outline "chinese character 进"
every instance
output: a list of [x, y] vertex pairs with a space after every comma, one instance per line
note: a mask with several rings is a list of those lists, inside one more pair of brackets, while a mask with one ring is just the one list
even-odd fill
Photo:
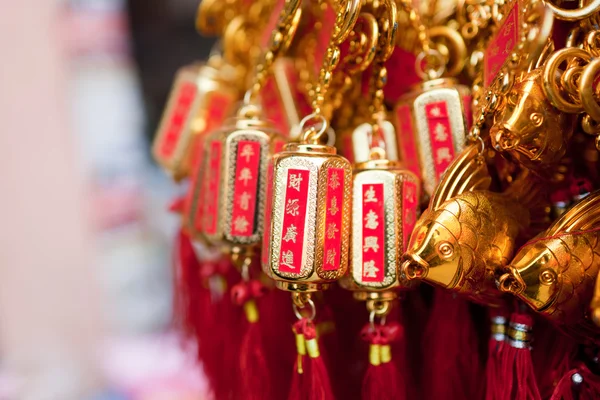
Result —
[[335, 249], [328, 249], [326, 255], [326, 264], [328, 264], [334, 266], [336, 262], [336, 253]]
[[329, 213], [333, 216], [335, 216], [339, 210], [339, 209], [337, 206], [337, 197], [333, 196], [335, 197], [332, 197], [330, 206], [329, 211]]
[[303, 179], [301, 175], [299, 174], [290, 174], [288, 179], [289, 181], [288, 187], [300, 191], [300, 186]]
[[445, 126], [441, 123], [437, 123], [435, 126], [434, 131], [434, 139], [437, 141], [443, 142], [447, 140], [448, 138], [448, 133]]
[[340, 186], [339, 177], [337, 172], [332, 172], [332, 173], [329, 179], [329, 186], [333, 189], [335, 190], [336, 189]]
[[251, 170], [247, 167], [244, 167], [240, 172], [240, 174], [238, 178], [238, 180], [243, 181], [245, 187], [246, 185], [247, 187], [248, 181], [253, 179]]
[[369, 187], [365, 193], [364, 203], [365, 202], [377, 202], [377, 198], [374, 196], [376, 195], [374, 190], [373, 187], [374, 186], [369, 186]]
[[251, 197], [250, 193], [244, 191], [240, 196], [238, 201], [239, 203], [239, 205], [242, 210], [246, 211], [248, 210]]
[[297, 228], [294, 224], [290, 224], [287, 228], [286, 232], [282, 240], [283, 240], [287, 242], [291, 241], [295, 243], [296, 243], [297, 232]]
[[443, 163], [445, 162], [449, 162], [453, 159], [450, 153], [450, 149], [446, 147], [441, 147], [443, 148], [438, 148], [436, 151], [436, 162], [438, 165]]
[[365, 219], [365, 227], [369, 229], [375, 229], [379, 226], [378, 220], [378, 216], [373, 210], [369, 210], [369, 211], [364, 219]]
[[299, 213], [299, 207], [300, 207], [298, 199], [288, 199], [286, 204], [285, 209], [286, 214], [289, 214], [293, 216], [297, 216]]
[[326, 235], [328, 239], [334, 239], [336, 235], [337, 232], [339, 232], [339, 229], [337, 229], [336, 223], [329, 223], [327, 227]]
[[237, 216], [233, 223], [234, 225], [234, 231], [242, 233], [245, 233], [248, 229], [250, 223], [248, 221], [244, 216]]
[[294, 262], [294, 253], [290, 250], [288, 250], [282, 253], [281, 261], [281, 264], [286, 266], [290, 268], [295, 268], [293, 264]]
[[363, 276], [366, 277], [375, 278], [379, 270], [375, 265], [375, 263], [372, 259], [371, 261], [367, 261], [363, 263]]
[[378, 239], [378, 237], [374, 236], [366, 236], [364, 242], [363, 251], [365, 252], [369, 250], [374, 250], [372, 251], [377, 252], [379, 248]]
[[255, 154], [253, 150], [252, 145], [248, 144], [245, 144], [242, 148], [240, 156], [246, 158], [246, 163], [248, 163], [250, 158]]

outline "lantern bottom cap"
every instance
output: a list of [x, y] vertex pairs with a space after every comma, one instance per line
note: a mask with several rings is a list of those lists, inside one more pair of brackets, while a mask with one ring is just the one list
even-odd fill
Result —
[[396, 299], [398, 296], [398, 292], [394, 290], [387, 290], [383, 291], [355, 291], [353, 294], [354, 299], [360, 301], [374, 300], [377, 301], [390, 301]]
[[277, 281], [275, 284], [278, 289], [293, 292], [313, 292], [323, 290], [329, 289], [330, 284], [326, 283], [303, 283], [291, 282]]

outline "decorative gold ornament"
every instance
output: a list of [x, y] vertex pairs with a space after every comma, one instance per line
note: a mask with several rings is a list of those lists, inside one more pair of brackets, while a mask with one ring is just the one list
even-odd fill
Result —
[[[595, 292], [595, 285], [600, 267], [600, 192], [596, 191], [586, 197], [566, 212], [545, 231], [521, 247], [499, 280], [498, 285], [501, 291], [513, 294], [534, 310], [549, 320], [565, 332], [580, 341], [590, 343], [600, 344], [600, 328], [593, 324], [588, 308], [591, 302], [593, 308], [597, 309], [597, 304], [591, 301], [598, 298], [598, 291]], [[591, 315], [598, 315], [596, 311]]]
[[505, 193], [496, 193], [489, 190], [491, 179], [478, 145], [470, 145], [448, 169], [435, 191], [428, 208], [419, 219], [411, 236], [401, 271], [411, 280], [419, 280], [454, 291], [482, 304], [496, 304], [500, 294], [495, 286], [496, 272], [510, 261], [513, 252], [515, 240], [529, 225], [529, 203], [539, 194], [526, 175], [515, 181]]

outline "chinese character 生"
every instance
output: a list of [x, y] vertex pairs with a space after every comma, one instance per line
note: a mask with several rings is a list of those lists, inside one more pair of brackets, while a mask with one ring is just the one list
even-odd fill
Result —
[[373, 186], [369, 186], [369, 187], [365, 193], [364, 203], [371, 202], [377, 202], [377, 200], [375, 192], [373, 188]]

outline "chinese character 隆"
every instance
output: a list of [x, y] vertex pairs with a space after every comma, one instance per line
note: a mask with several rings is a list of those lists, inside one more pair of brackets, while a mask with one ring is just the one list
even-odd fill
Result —
[[363, 277], [366, 277], [375, 278], [379, 270], [380, 269], [375, 266], [375, 261], [371, 260], [372, 261], [367, 261], [363, 263]]

